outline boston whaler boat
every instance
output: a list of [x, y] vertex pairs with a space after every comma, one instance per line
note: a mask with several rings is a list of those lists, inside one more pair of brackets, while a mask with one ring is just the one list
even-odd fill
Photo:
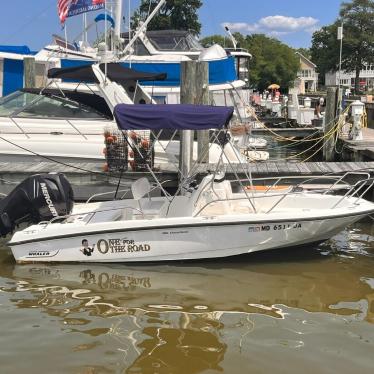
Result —
[[[181, 183], [177, 192], [171, 195], [158, 180], [151, 164], [146, 163], [150, 177], [154, 178], [155, 187], [145, 178], [138, 179], [131, 186], [132, 198], [96, 203], [78, 204], [72, 209], [72, 194], [66, 179], [60, 175], [47, 175], [44, 181], [41, 175], [25, 182], [9, 196], [2, 201], [0, 207], [0, 228], [3, 235], [9, 232], [26, 217], [35, 224], [14, 234], [9, 244], [17, 262], [130, 262], [183, 260], [226, 257], [270, 249], [290, 247], [325, 241], [342, 230], [346, 226], [374, 212], [374, 204], [361, 198], [374, 183], [370, 176], [354, 185], [344, 196], [331, 195], [332, 189], [319, 193], [310, 193], [297, 189], [283, 191], [269, 188], [262, 193], [253, 193], [245, 187], [253, 183], [248, 165], [235, 165], [219, 163], [198, 184], [194, 179], [202, 165], [198, 163], [190, 168], [185, 166], [180, 169]], [[183, 105], [132, 105], [120, 104], [115, 107], [114, 112], [117, 123], [134, 152], [139, 151], [139, 143], [131, 139], [131, 131], [147, 129], [151, 131], [154, 140], [149, 145], [151, 153], [163, 130], [179, 130], [188, 137], [192, 130], [216, 129], [210, 133], [210, 144], [220, 144], [223, 159], [227, 143], [227, 127], [233, 112], [233, 108]], [[225, 180], [223, 169], [232, 169], [231, 175], [238, 175], [239, 170], [248, 176], [244, 179]], [[182, 146], [184, 155], [191, 147], [186, 141]], [[151, 197], [151, 192], [156, 188], [162, 192], [159, 196]]]

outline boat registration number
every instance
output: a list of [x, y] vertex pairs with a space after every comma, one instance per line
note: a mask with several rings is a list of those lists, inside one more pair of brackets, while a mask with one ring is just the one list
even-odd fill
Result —
[[300, 223], [289, 223], [287, 224], [283, 224], [267, 225], [255, 226], [251, 226], [248, 228], [248, 232], [255, 232], [272, 231], [277, 231], [293, 229], [298, 229], [302, 228], [302, 224]]

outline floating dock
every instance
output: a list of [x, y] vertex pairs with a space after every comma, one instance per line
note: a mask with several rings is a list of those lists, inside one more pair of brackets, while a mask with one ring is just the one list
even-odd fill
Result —
[[339, 138], [339, 146], [342, 150], [343, 158], [346, 159], [350, 159], [356, 161], [369, 161], [374, 160], [374, 129], [370, 128], [363, 129], [363, 140], [357, 141], [359, 140], [351, 140], [343, 138]]

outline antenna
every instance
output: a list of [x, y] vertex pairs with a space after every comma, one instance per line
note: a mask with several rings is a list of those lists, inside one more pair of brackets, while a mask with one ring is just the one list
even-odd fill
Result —
[[228, 26], [227, 25], [225, 26], [224, 27], [233, 45], [234, 49], [238, 48], [237, 47], [237, 42], [233, 35], [232, 34]]

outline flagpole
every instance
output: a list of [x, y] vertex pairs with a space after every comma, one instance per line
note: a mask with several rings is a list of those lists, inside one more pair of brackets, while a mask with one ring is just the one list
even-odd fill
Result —
[[83, 19], [84, 35], [83, 33], [84, 41], [84, 42], [86, 46], [88, 41], [87, 28], [87, 13], [83, 13]]
[[67, 54], [68, 47], [67, 30], [67, 23], [65, 22], [64, 26], [65, 42], [65, 47], [66, 49], [65, 54]]
[[104, 2], [105, 20], [105, 58], [105, 82], [106, 84], [107, 72], [107, 1], [105, 0]]
[[[131, 0], [128, 0], [128, 28], [129, 42], [130, 44], [131, 36], [131, 5]], [[131, 55], [130, 53], [129, 63], [130, 69], [132, 66], [131, 59]]]

